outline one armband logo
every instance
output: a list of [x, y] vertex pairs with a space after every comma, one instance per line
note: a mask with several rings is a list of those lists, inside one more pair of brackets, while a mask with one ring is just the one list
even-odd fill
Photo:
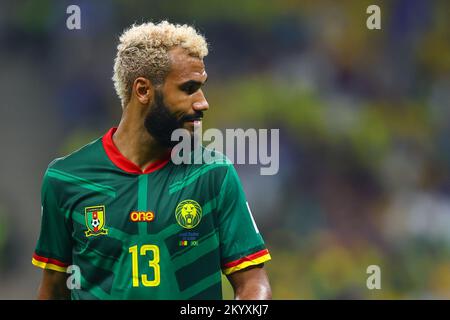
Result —
[[129, 215], [130, 221], [135, 222], [150, 222], [154, 220], [155, 218], [155, 213], [151, 211], [132, 211]]

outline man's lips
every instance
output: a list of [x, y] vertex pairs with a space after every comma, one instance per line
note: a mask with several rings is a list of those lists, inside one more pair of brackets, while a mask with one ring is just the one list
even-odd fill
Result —
[[202, 121], [203, 116], [203, 112], [197, 112], [192, 114], [186, 115], [181, 119], [184, 122], [188, 122], [192, 123], [198, 121]]

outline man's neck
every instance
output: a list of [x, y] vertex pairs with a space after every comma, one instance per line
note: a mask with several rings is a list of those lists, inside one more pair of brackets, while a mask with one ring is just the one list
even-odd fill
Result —
[[113, 142], [123, 156], [138, 166], [142, 171], [152, 163], [158, 160], [164, 159], [167, 155], [168, 149], [162, 146], [149, 134], [144, 125], [142, 119], [142, 115], [134, 115], [126, 110], [123, 115], [117, 130], [116, 131], [113, 136]]

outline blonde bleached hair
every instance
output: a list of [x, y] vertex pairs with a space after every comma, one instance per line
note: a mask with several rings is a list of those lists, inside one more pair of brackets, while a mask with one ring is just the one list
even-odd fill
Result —
[[162, 84], [170, 69], [170, 63], [168, 51], [175, 47], [181, 47], [187, 50], [188, 54], [203, 59], [208, 53], [208, 48], [205, 38], [192, 27], [187, 25], [176, 25], [163, 21], [157, 24], [149, 23], [145, 23], [138, 25], [133, 25], [128, 29], [123, 32], [119, 39], [119, 43], [117, 47], [117, 54], [115, 59], [113, 80], [115, 89], [122, 103], [123, 108], [130, 101], [132, 85], [137, 77], [144, 77], [148, 79], [155, 85]]

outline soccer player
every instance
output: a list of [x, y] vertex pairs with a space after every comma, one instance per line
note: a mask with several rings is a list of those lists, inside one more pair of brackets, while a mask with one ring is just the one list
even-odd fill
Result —
[[[222, 299], [221, 271], [227, 276], [234, 290], [236, 299], [271, 299], [271, 290], [263, 264], [270, 259], [270, 255], [252, 217], [238, 176], [232, 164], [227, 160], [200, 164], [174, 164], [169, 157], [175, 142], [170, 140], [173, 130], [183, 128], [193, 132], [193, 127], [201, 121], [204, 113], [209, 107], [201, 88], [207, 79], [203, 58], [208, 52], [206, 41], [194, 28], [186, 25], [174, 25], [164, 21], [158, 24], [147, 23], [133, 26], [121, 35], [114, 67], [114, 85], [122, 103], [123, 114], [118, 127], [110, 129], [105, 135], [67, 156], [52, 161], [44, 175], [42, 187], [42, 219], [40, 236], [32, 260], [33, 264], [44, 269], [38, 295], [42, 299]], [[68, 265], [79, 267], [80, 287], [67, 288]]]

